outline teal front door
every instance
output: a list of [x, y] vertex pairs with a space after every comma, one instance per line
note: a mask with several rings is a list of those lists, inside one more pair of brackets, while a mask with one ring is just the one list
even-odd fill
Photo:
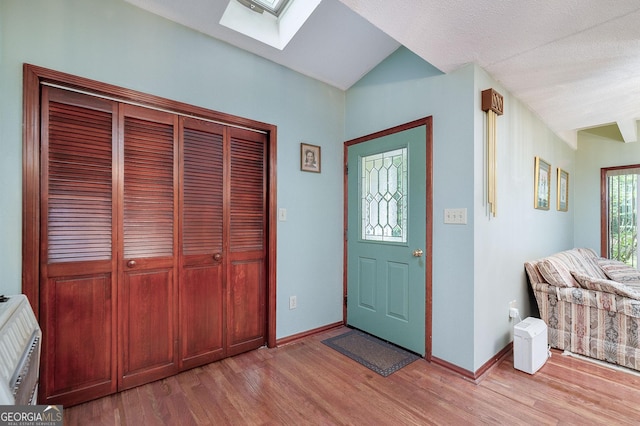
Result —
[[431, 213], [431, 163], [431, 120], [428, 118], [373, 135], [346, 142], [347, 152], [347, 324], [422, 355], [430, 355], [430, 342], [427, 337], [430, 333], [427, 290], [430, 281]]

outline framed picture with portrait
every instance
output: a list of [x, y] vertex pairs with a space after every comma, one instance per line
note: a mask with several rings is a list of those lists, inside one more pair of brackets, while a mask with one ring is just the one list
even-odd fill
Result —
[[549, 210], [550, 200], [551, 172], [551, 165], [537, 156], [535, 158], [535, 167], [534, 172], [535, 176], [534, 185], [534, 208], [544, 210]]
[[301, 143], [300, 146], [301, 151], [300, 154], [300, 167], [302, 171], [320, 173], [321, 171], [321, 147], [304, 143]]
[[557, 210], [566, 212], [568, 209], [569, 185], [569, 173], [566, 171], [559, 168], [557, 170]]

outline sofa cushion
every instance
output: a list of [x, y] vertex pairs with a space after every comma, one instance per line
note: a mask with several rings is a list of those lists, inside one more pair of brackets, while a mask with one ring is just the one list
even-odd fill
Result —
[[585, 257], [595, 259], [599, 258], [599, 255], [593, 249], [589, 248], [575, 248], [574, 250], [578, 251], [581, 254]]
[[541, 274], [538, 267], [539, 261], [529, 261], [524, 263], [525, 270], [529, 278], [530, 284], [533, 285], [541, 283], [546, 283], [545, 278]]
[[629, 284], [640, 285], [640, 270], [632, 267], [623, 262], [617, 260], [604, 258], [598, 258], [597, 262], [609, 279], [622, 283]]
[[562, 262], [559, 262], [555, 259], [543, 259], [538, 265], [539, 271], [547, 283], [559, 287], [579, 287], [579, 285], [565, 266]]
[[587, 249], [573, 249], [554, 254], [541, 260], [538, 264], [538, 268], [541, 274], [549, 284], [560, 287], [580, 287], [570, 272], [574, 271], [589, 276], [605, 279], [607, 278], [603, 271], [598, 265], [596, 261], [597, 256], [593, 250]]
[[606, 279], [596, 278], [575, 272], [572, 273], [572, 274], [581, 287], [586, 289], [610, 293], [638, 300], [640, 300], [640, 293], [632, 288], [622, 283]]

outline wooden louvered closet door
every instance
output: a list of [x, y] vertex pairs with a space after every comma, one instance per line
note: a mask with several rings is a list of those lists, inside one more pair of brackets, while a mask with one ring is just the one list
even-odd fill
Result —
[[115, 177], [113, 163], [117, 146], [114, 139], [113, 125], [118, 105], [112, 102], [51, 88], [43, 87], [42, 93], [41, 121], [42, 125], [41, 174], [41, 263], [40, 267], [41, 321], [43, 339], [41, 384], [45, 399], [41, 404], [56, 404], [60, 401], [72, 404], [115, 392], [117, 383], [116, 351], [116, 293], [114, 189]]
[[181, 310], [182, 366], [187, 368], [263, 346], [266, 340], [266, 317], [265, 313], [266, 279], [266, 135], [256, 132], [228, 127], [193, 119], [184, 119], [183, 143], [182, 250], [180, 289]]
[[229, 128], [229, 183], [228, 187], [230, 218], [228, 226], [229, 238], [227, 281], [227, 355], [229, 356], [262, 346], [266, 338], [266, 245], [267, 208], [266, 195], [266, 135], [237, 128]]
[[121, 105], [120, 131], [123, 156], [121, 162], [123, 179], [122, 236], [123, 256], [119, 263], [120, 277], [119, 311], [120, 355], [119, 389], [124, 389], [164, 377], [177, 372], [177, 294], [176, 290], [177, 258], [177, 166], [177, 117], [171, 114], [129, 105]]
[[224, 224], [227, 214], [224, 209], [224, 127], [218, 124], [188, 118], [183, 120], [183, 160], [181, 209], [182, 213], [180, 296], [181, 368], [187, 368], [224, 358], [225, 299], [224, 270], [225, 261]]
[[267, 138], [265, 134], [45, 86], [41, 89], [41, 161], [40, 286], [43, 339], [41, 403], [72, 405], [169, 376], [180, 371], [259, 347], [266, 343], [267, 253]]

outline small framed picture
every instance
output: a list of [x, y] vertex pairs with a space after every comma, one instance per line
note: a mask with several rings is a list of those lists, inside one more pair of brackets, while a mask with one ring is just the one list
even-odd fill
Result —
[[535, 174], [534, 197], [534, 208], [544, 210], [549, 210], [550, 200], [551, 165], [537, 156], [535, 158]]
[[568, 211], [569, 181], [569, 173], [561, 168], [557, 168], [557, 210], [566, 212]]
[[304, 143], [301, 143], [300, 164], [301, 171], [320, 173], [321, 171], [321, 147]]

